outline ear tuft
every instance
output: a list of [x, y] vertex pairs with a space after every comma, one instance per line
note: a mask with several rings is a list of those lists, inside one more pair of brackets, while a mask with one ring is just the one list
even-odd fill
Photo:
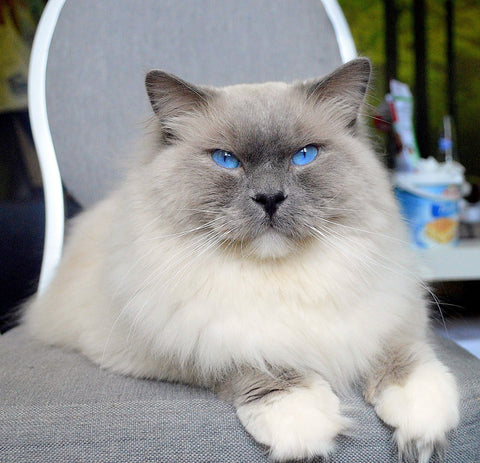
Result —
[[156, 115], [162, 120], [174, 117], [200, 109], [202, 106], [206, 106], [212, 95], [213, 91], [193, 85], [173, 75], [163, 71], [157, 70], [152, 70], [146, 75], [145, 82], [146, 90], [150, 100], [151, 105]]
[[371, 64], [369, 58], [357, 58], [341, 66], [325, 77], [304, 82], [301, 85], [302, 90], [306, 93], [308, 99], [316, 103], [324, 101], [334, 100], [339, 103], [339, 110], [345, 118], [346, 126], [350, 127], [354, 126], [367, 91], [371, 75]]

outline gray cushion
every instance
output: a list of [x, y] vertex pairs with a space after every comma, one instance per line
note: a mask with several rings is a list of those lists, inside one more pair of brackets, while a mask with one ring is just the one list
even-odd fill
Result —
[[[148, 462], [267, 462], [266, 451], [252, 440], [237, 420], [233, 407], [219, 400], [208, 391], [175, 384], [129, 378], [103, 371], [79, 354], [45, 346], [29, 338], [20, 326], [0, 337], [0, 461], [5, 462]], [[452, 437], [445, 463], [480, 463], [480, 361], [450, 341], [439, 338], [437, 342], [439, 355], [455, 374], [461, 388], [461, 426]], [[339, 438], [337, 450], [330, 463], [398, 463], [391, 437], [391, 430], [381, 423], [370, 406], [365, 404], [358, 391], [351, 396], [343, 398], [346, 414], [355, 419], [358, 431], [355, 436]]]

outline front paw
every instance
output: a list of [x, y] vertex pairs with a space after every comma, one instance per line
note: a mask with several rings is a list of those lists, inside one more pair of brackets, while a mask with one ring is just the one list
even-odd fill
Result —
[[417, 367], [402, 385], [393, 384], [388, 386], [381, 392], [375, 405], [376, 412], [386, 423], [396, 428], [394, 435], [401, 455], [408, 461], [417, 461], [421, 463], [427, 463], [435, 450], [443, 448], [447, 441], [447, 434], [458, 425], [459, 417], [458, 393], [454, 378], [450, 372], [440, 362], [431, 362]]
[[315, 381], [308, 386], [296, 387], [280, 392], [274, 392], [258, 400], [253, 401], [238, 407], [237, 412], [240, 420], [250, 434], [259, 442], [268, 446], [270, 450], [270, 457], [276, 461], [282, 461], [309, 458], [316, 456], [327, 456], [333, 451], [335, 437], [349, 426], [348, 420], [340, 415], [339, 400], [327, 384], [322, 381]]

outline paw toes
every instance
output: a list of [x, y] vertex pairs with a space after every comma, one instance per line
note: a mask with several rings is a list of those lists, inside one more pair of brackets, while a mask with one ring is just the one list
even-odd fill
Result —
[[250, 434], [259, 442], [269, 447], [271, 459], [275, 461], [310, 459], [316, 456], [327, 457], [334, 450], [336, 436], [346, 429], [350, 425], [349, 420], [340, 415], [339, 399], [335, 396], [329, 387], [320, 383], [311, 388], [300, 388], [260, 401], [238, 407], [237, 412], [242, 423]]

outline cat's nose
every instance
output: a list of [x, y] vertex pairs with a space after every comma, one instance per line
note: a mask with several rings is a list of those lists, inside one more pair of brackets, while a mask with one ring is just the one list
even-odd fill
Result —
[[281, 203], [286, 199], [286, 195], [283, 192], [279, 191], [273, 194], [269, 194], [259, 193], [252, 197], [253, 200], [261, 205], [269, 216], [272, 218]]

